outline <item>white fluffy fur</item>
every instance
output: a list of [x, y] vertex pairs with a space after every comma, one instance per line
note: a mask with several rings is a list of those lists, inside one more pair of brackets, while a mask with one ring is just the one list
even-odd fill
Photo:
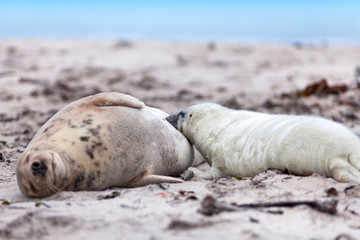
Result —
[[343, 125], [318, 117], [262, 114], [257, 112], [231, 110], [216, 104], [205, 103], [192, 106], [180, 113], [177, 127], [196, 147], [207, 160], [212, 167], [207, 171], [202, 171], [195, 168], [190, 168], [197, 176], [207, 179], [211, 179], [222, 176], [233, 176], [238, 177], [253, 176], [269, 168], [287, 170], [291, 173], [299, 175], [309, 175], [315, 172], [323, 173], [341, 182], [360, 182], [360, 139]]

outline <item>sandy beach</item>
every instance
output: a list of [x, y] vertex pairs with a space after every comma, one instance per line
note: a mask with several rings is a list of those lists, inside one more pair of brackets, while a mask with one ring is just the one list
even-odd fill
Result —
[[[0, 239], [202, 239], [328, 239], [345, 240], [360, 239], [360, 186], [337, 182], [320, 174], [308, 176], [297, 176], [273, 170], [267, 170], [252, 178], [223, 178], [212, 181], [194, 178], [179, 184], [163, 184], [132, 188], [114, 188], [102, 191], [62, 192], [43, 199], [28, 199], [22, 195], [17, 185], [15, 170], [17, 160], [39, 128], [56, 112], [74, 100], [101, 92], [115, 91], [129, 94], [141, 100], [147, 105], [162, 109], [170, 114], [177, 112], [193, 104], [204, 102], [215, 102], [234, 109], [244, 109], [269, 113], [300, 114], [321, 116], [344, 124], [360, 136], [360, 47], [350, 46], [291, 44], [260, 44], [161, 42], [142, 41], [38, 40], [1, 40], [0, 45], [0, 199]], [[239, 208], [239, 204], [290, 202], [295, 201], [317, 202], [321, 207], [302, 204], [290, 207]], [[208, 200], [215, 201], [209, 208]], [[208, 167], [205, 162], [200, 167]]]

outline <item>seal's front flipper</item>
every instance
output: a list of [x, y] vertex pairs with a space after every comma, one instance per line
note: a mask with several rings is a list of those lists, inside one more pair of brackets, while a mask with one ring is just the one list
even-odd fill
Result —
[[219, 177], [222, 177], [223, 175], [217, 168], [213, 167], [210, 168], [212, 169], [206, 170], [202, 170], [192, 167], [191, 166], [188, 170], [193, 172], [196, 177], [198, 177], [202, 178], [206, 180], [211, 180], [215, 179]]
[[129, 184], [128, 187], [133, 187], [142, 186], [150, 184], [167, 183], [183, 183], [183, 179], [182, 181], [181, 179], [167, 176], [157, 175], [145, 175], [138, 180]]
[[105, 93], [100, 93], [89, 97], [87, 100], [86, 104], [89, 104], [101, 107], [119, 106], [123, 106], [127, 107], [136, 108], [140, 109], [145, 107], [145, 104], [136, 98], [129, 95], [116, 92], [107, 92]]

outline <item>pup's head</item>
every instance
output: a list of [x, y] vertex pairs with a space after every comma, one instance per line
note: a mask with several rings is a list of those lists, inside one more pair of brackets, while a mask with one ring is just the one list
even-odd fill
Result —
[[200, 104], [197, 104], [183, 110], [178, 113], [168, 116], [166, 119], [170, 124], [185, 135], [189, 139], [191, 143], [194, 143], [194, 136], [200, 134], [205, 130], [205, 131], [209, 130], [207, 126], [212, 125], [212, 121], [220, 109], [224, 109], [223, 107], [217, 104], [209, 103], [204, 103]]

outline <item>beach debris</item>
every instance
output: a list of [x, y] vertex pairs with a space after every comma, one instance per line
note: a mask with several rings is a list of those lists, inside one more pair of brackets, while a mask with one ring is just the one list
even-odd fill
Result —
[[260, 221], [258, 219], [251, 217], [249, 219], [250, 222], [255, 223], [259, 223]]
[[16, 113], [11, 116], [8, 116], [8, 115], [4, 113], [0, 113], [0, 122], [9, 122], [18, 121], [20, 119], [21, 115], [20, 113]]
[[347, 105], [353, 107], [360, 107], [360, 100], [357, 100], [353, 98], [343, 97], [339, 99], [339, 103], [342, 104]]
[[2, 151], [1, 153], [0, 151], [0, 162], [4, 162], [5, 161], [6, 151]]
[[177, 91], [176, 96], [176, 100], [179, 101], [186, 101], [194, 99], [196, 99], [198, 100], [206, 98], [210, 98], [210, 96], [206, 96], [196, 92], [189, 89], [181, 89]]
[[353, 121], [355, 121], [359, 119], [359, 117], [355, 114], [351, 112], [346, 113], [342, 113], [341, 111], [341, 116], [348, 120]]
[[211, 41], [207, 43], [207, 49], [210, 51], [214, 51], [217, 47], [217, 46], [216, 42], [212, 41]]
[[[17, 130], [11, 130], [5, 131], [4, 130], [3, 135], [6, 136], [23, 135], [24, 134], [26, 135], [31, 133], [33, 130], [31, 126], [27, 124], [20, 124], [19, 129]], [[0, 157], [0, 162], [1, 160], [1, 155]]]
[[360, 79], [360, 66], [357, 66], [355, 69], [355, 73], [354, 74], [356, 79]]
[[27, 77], [20, 77], [18, 81], [20, 82], [18, 83], [27, 83], [36, 84], [38, 85], [42, 83], [43, 82], [38, 79]]
[[50, 84], [46, 83], [44, 84], [42, 94], [46, 96], [55, 94], [57, 92], [67, 92], [71, 91], [71, 89], [69, 85], [64, 82], [60, 81], [56, 81], [54, 84]]
[[321, 212], [333, 215], [337, 213], [336, 209], [338, 201], [334, 199], [327, 201], [322, 202], [318, 201], [295, 201], [273, 202], [256, 203], [244, 204], [234, 204], [220, 203], [213, 197], [209, 195], [203, 199], [201, 203], [201, 207], [199, 210], [200, 213], [204, 215], [209, 216], [217, 214], [223, 211], [229, 211], [229, 212], [242, 210], [247, 209], [269, 208], [272, 207], [293, 207], [301, 205], [305, 205], [310, 207]]
[[216, 88], [216, 91], [220, 93], [224, 93], [228, 92], [228, 88], [225, 86], [220, 86]]
[[190, 191], [180, 190], [179, 191], [177, 194], [173, 193], [168, 194], [162, 193], [155, 194], [164, 197], [162, 198], [167, 198], [171, 197], [174, 199], [169, 202], [176, 204], [182, 202], [189, 201], [187, 200], [195, 201], [199, 199], [195, 196], [195, 192], [194, 191]]
[[222, 105], [229, 108], [237, 110], [242, 109], [243, 107], [239, 102], [235, 96], [232, 97], [220, 103]]
[[[0, 91], [0, 101], [10, 101], [14, 99], [15, 97], [16, 96], [11, 93], [6, 91]], [[18, 98], [19, 100], [19, 97]]]
[[360, 186], [358, 185], [351, 185], [349, 186], [344, 189], [344, 193], [348, 196], [356, 198], [360, 198]]
[[107, 84], [109, 85], [113, 85], [120, 82], [124, 81], [127, 77], [125, 73], [118, 71], [120, 72], [118, 72], [111, 77], [107, 79]]
[[351, 185], [347, 187], [344, 189], [344, 192], [346, 192], [355, 188], [356, 188], [356, 185]]
[[216, 60], [214, 61], [208, 62], [208, 65], [211, 66], [215, 67], [224, 68], [228, 66], [228, 63], [226, 61], [220, 60]]
[[225, 204], [221, 204], [217, 202], [215, 198], [209, 195], [205, 197], [201, 203], [201, 208], [197, 211], [204, 215], [209, 216], [217, 214], [221, 212], [222, 211], [237, 211], [238, 209], [232, 205]]
[[282, 215], [284, 212], [281, 210], [267, 210], [266, 212], [271, 214], [278, 215]]
[[129, 40], [123, 39], [119, 39], [121, 40], [117, 40], [114, 45], [114, 48], [130, 48], [134, 46], [134, 43]]
[[337, 188], [331, 187], [330, 188], [326, 188], [325, 191], [325, 192], [327, 195], [327, 197], [337, 197], [339, 194], [337, 190], [335, 189]]
[[18, 53], [18, 51], [17, 47], [13, 46], [8, 46], [6, 49], [7, 54], [10, 55], [14, 55]]
[[357, 239], [348, 234], [342, 234], [338, 235], [335, 239], [336, 240], [355, 240]]
[[146, 74], [145, 75], [144, 74], [138, 84], [138, 87], [143, 88], [141, 89], [149, 90], [154, 88], [157, 82], [157, 80], [154, 76]]
[[169, 230], [186, 230], [199, 228], [206, 227], [213, 225], [218, 222], [210, 222], [206, 221], [202, 222], [192, 222], [181, 220], [176, 219], [171, 221], [167, 228]]
[[0, 162], [4, 162], [9, 163], [12, 161], [10, 159], [7, 155], [7, 151], [1, 151], [0, 154]]
[[199, 199], [194, 195], [190, 195], [192, 196], [189, 196], [185, 199], [188, 200], [194, 200], [194, 201]]
[[11, 76], [16, 74], [15, 71], [11, 70], [2, 70], [4, 71], [0, 71], [0, 78], [5, 77]]
[[170, 230], [180, 230], [196, 228], [197, 226], [197, 224], [195, 223], [191, 223], [187, 221], [179, 220], [172, 220], [169, 225], [168, 228]]
[[250, 55], [254, 53], [256, 49], [255, 48], [255, 47], [247, 45], [237, 45], [236, 47], [232, 47], [230, 50], [235, 53], [241, 55]]
[[0, 204], [5, 205], [6, 205], [6, 206], [11, 204], [12, 203], [6, 200], [2, 199], [1, 198], [2, 203]]
[[351, 209], [350, 208], [350, 204], [346, 205], [346, 206], [344, 210], [345, 211], [347, 211], [356, 216], [359, 216], [360, 214], [355, 211]]
[[179, 193], [179, 195], [184, 196], [188, 193], [192, 193], [192, 194], [195, 192], [191, 191], [180, 190]]
[[47, 204], [43, 202], [39, 201], [35, 203], [35, 207], [38, 207], [43, 206], [48, 208], [52, 208]]
[[41, 95], [45, 96], [46, 97], [55, 97], [57, 101], [68, 101], [95, 94], [101, 92], [100, 88], [94, 87], [86, 87], [81, 85], [75, 86], [70, 86], [67, 82], [58, 80], [51, 84], [47, 82], [42, 83], [41, 86], [42, 89], [36, 89], [32, 91], [31, 91], [30, 95], [33, 97], [37, 97]]
[[185, 197], [186, 197], [186, 200], [196, 200], [198, 199], [195, 195], [194, 191], [188, 191], [180, 190], [179, 193], [180, 196]]
[[119, 196], [120, 196], [120, 192], [116, 191], [112, 191], [114, 192], [109, 193], [111, 194], [101, 195], [97, 197], [98, 200], [111, 199], [115, 198]]
[[158, 183], [160, 184], [156, 184], [158, 185], [160, 189], [165, 190], [167, 190], [169, 187], [169, 185], [164, 183]]
[[136, 210], [141, 209], [139, 207], [135, 207], [130, 205], [124, 204], [120, 204], [120, 207], [123, 208], [134, 210]]
[[341, 84], [330, 86], [325, 78], [318, 81], [307, 86], [303, 90], [299, 91], [296, 93], [297, 97], [308, 97], [314, 95], [321, 97], [329, 95], [338, 95], [347, 91], [348, 90], [348, 86], [344, 84]]
[[226, 183], [226, 180], [234, 179], [241, 180], [244, 178], [240, 177], [235, 177], [223, 176], [219, 176], [221, 177], [216, 177], [213, 181], [213, 183], [219, 183], [221, 185], [227, 185], [221, 180], [225, 180]]
[[183, 67], [187, 65], [189, 65], [190, 61], [184, 56], [182, 55], [178, 55], [177, 54], [176, 59], [178, 65]]
[[292, 42], [294, 43], [292, 44], [294, 48], [298, 49], [302, 49], [304, 46], [304, 44], [303, 43], [299, 41], [294, 41], [296, 42]]
[[165, 198], [169, 197], [168, 194], [161, 192], [154, 195], [159, 196], [163, 197], [161, 198]]

